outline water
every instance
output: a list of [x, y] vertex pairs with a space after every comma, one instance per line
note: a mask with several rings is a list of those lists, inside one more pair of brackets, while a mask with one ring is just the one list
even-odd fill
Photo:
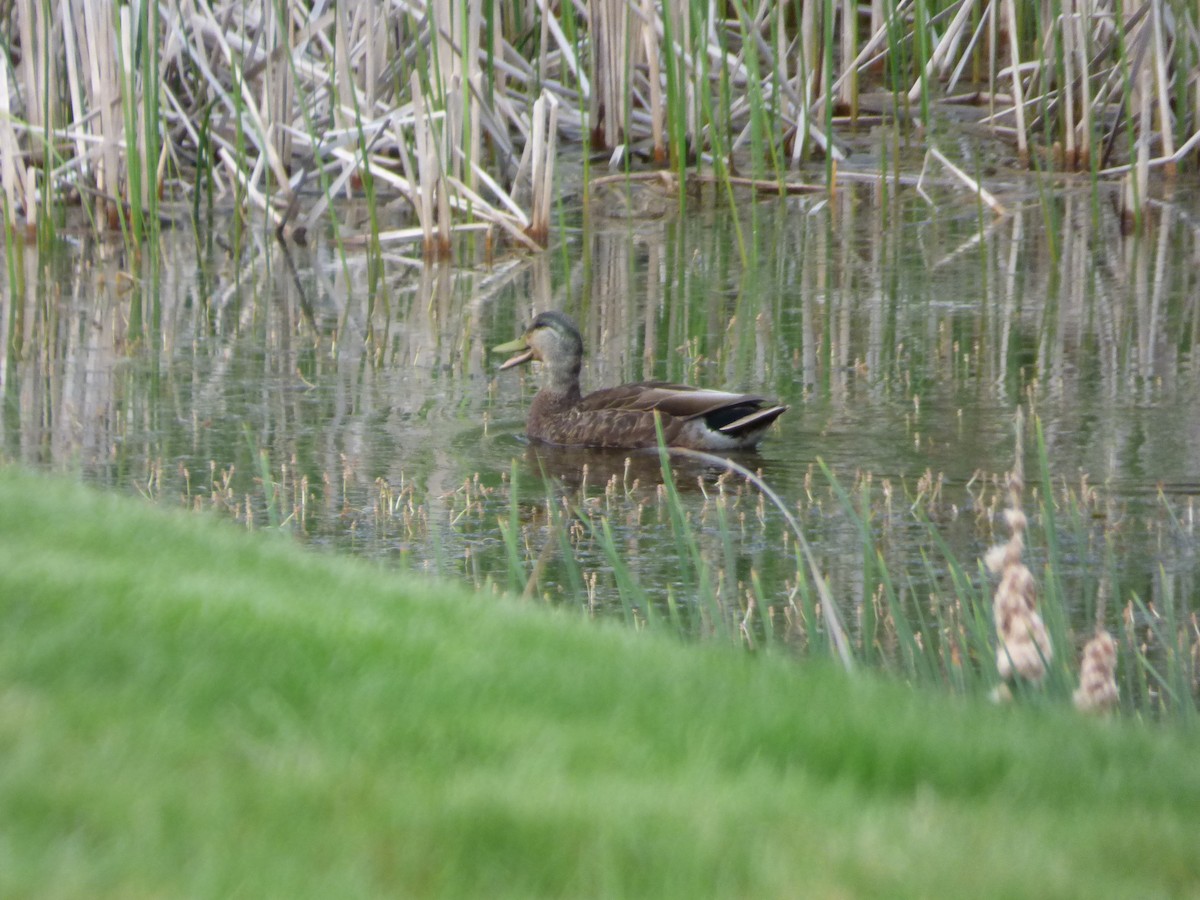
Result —
[[[988, 590], [974, 561], [1000, 538], [998, 479], [1013, 466], [1013, 414], [1020, 405], [1041, 419], [1055, 500], [1067, 522], [1061, 529], [1064, 597], [1074, 641], [1082, 642], [1096, 619], [1139, 640], [1156, 611], [1171, 606], [1183, 649], [1196, 645], [1197, 563], [1193, 508], [1200, 489], [1199, 230], [1195, 197], [1156, 207], [1148, 234], [1124, 237], [1106, 199], [1066, 189], [1045, 201], [1021, 184], [1001, 198], [1014, 213], [1000, 220], [951, 194], [934, 210], [913, 194], [880, 203], [873, 189], [845, 189], [829, 202], [809, 197], [744, 201], [734, 216], [719, 198], [684, 218], [671, 200], [651, 195], [624, 205], [602, 197], [544, 255], [485, 256], [466, 244], [458, 267], [413, 265], [404, 248], [387, 248], [374, 283], [366, 254], [328, 241], [288, 248], [252, 232], [235, 254], [220, 241], [230, 228], [168, 230], [157, 252], [132, 261], [121, 248], [67, 235], [49, 262], [27, 249], [19, 268], [23, 291], [2, 275], [0, 456], [170, 505], [216, 510], [253, 528], [284, 527], [306, 543], [519, 592], [533, 570], [540, 577], [529, 593], [594, 614], [643, 620], [615, 568], [627, 567], [640, 603], [672, 611], [691, 633], [737, 632], [753, 596], [772, 611], [777, 634], [798, 633], [795, 559], [780, 517], [755, 491], [729, 483], [732, 507], [718, 509], [717, 469], [689, 462], [676, 473], [685, 505], [726, 609], [719, 615], [690, 601], [698, 585], [681, 564], [656, 456], [544, 450], [524, 442], [521, 423], [538, 381], [529, 368], [499, 374], [487, 348], [512, 339], [537, 310], [560, 307], [578, 319], [586, 342], [585, 388], [653, 377], [763, 393], [792, 405], [758, 453], [744, 458], [801, 518], [849, 625], [860, 641], [873, 576], [861, 533], [818, 468], [823, 461], [871, 515], [870, 541], [915, 609], [954, 593], [947, 568], [921, 560], [932, 544], [926, 516], [981, 590]], [[1039, 487], [1031, 432], [1025, 454], [1030, 513]], [[593, 526], [607, 520], [622, 555], [614, 564]], [[1038, 575], [1048, 550], [1034, 542], [1027, 556]], [[554, 526], [564, 495], [577, 518]], [[579, 570], [562, 562], [560, 526]], [[638, 217], [601, 215], [628, 206]]]

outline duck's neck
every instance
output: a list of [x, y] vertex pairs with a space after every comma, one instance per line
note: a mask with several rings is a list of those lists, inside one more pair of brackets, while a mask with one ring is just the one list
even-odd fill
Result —
[[534, 403], [546, 412], [573, 407], [581, 398], [580, 379], [581, 361], [578, 357], [555, 366], [544, 366], [543, 383]]
[[583, 366], [583, 361], [577, 357], [563, 360], [556, 365], [547, 365], [542, 373], [541, 394], [552, 394], [557, 396], [570, 397], [572, 401], [580, 399], [580, 371]]

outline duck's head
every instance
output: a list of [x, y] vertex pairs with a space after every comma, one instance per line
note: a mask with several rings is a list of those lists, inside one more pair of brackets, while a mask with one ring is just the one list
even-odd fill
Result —
[[582, 337], [574, 322], [563, 313], [552, 311], [539, 314], [528, 327], [520, 338], [492, 349], [495, 353], [517, 353], [499, 367], [502, 371], [533, 360], [543, 362], [552, 371], [568, 377], [577, 377], [580, 370], [583, 350]]

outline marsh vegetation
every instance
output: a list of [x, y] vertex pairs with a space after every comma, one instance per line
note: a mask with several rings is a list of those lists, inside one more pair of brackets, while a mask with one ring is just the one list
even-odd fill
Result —
[[[560, 193], [555, 162], [571, 148], [584, 148], [582, 192], [588, 194], [594, 177], [651, 166], [684, 204], [688, 187], [715, 184], [722, 204], [734, 205], [737, 185], [778, 194], [865, 178], [893, 191], [922, 164], [1001, 214], [1006, 207], [987, 183], [999, 166], [1086, 173], [1095, 188], [1113, 192], [1128, 225], [1137, 224], [1158, 192], [1150, 177], [1194, 164], [1200, 137], [1200, 39], [1194, 5], [1178, 0], [1150, 0], [1133, 4], [978, 0], [674, 3], [628, 0], [472, 0], [324, 3], [64, 2], [48, 5], [16, 0], [0, 7], [6, 27], [0, 78], [0, 179], [8, 228], [21, 220], [47, 237], [77, 203], [94, 229], [118, 228], [134, 244], [217, 204], [300, 240], [313, 229], [383, 247], [418, 239], [427, 255], [450, 256], [454, 232], [479, 232], [519, 247], [545, 245]], [[369, 225], [348, 230], [336, 201], [359, 196], [369, 209]], [[986, 137], [987, 149], [971, 148], [970, 135]]]
[[[1125, 710], [1193, 717], [1200, 660], [1194, 506], [1200, 483], [1198, 205], [1191, 183], [1200, 131], [1196, 12], [1188, 3], [1154, 2], [1127, 8], [998, 2], [872, 4], [403, 2], [389, 4], [92, 4], [4, 5], [7, 65], [0, 65], [0, 178], [5, 198], [0, 455], [263, 528], [287, 529], [305, 541], [632, 623], [709, 639], [845, 658], [953, 690], [986, 693], [998, 683], [985, 550], [1004, 540], [1016, 409], [1024, 409], [1026, 553], [1056, 649], [1045, 691], [1065, 701], [1075, 686], [1079, 652], [1099, 624], [1118, 639], [1121, 702]], [[665, 479], [659, 457], [537, 449], [520, 438], [533, 378], [496, 379], [486, 348], [513, 338], [535, 310], [567, 309], [584, 329], [591, 386], [655, 377], [765, 392], [793, 405], [759, 455], [740, 459], [780, 497], [812, 546], [816, 566], [803, 562], [785, 518], [755, 486], [717, 466], [682, 458]], [[827, 581], [847, 644], [841, 652], [817, 587]]]

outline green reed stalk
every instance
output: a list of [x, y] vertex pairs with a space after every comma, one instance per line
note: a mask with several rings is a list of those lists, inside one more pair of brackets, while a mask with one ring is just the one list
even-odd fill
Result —
[[1052, 262], [1056, 265], [1060, 262], [1061, 249], [1060, 245], [1061, 223], [1061, 215], [1057, 199], [1049, 194], [1046, 188], [1047, 175], [1041, 162], [1034, 156], [1030, 161], [1034, 170], [1034, 179], [1040, 201], [1039, 208], [1043, 216], [1044, 226], [1043, 232]]
[[[684, 210], [685, 200], [687, 128], [686, 123], [687, 104], [684, 83], [684, 61], [682, 52], [676, 53], [676, 38], [673, 32], [673, 18], [669, 9], [664, 8], [662, 19], [664, 32], [663, 45], [663, 65], [666, 81], [666, 111], [669, 145], [668, 149], [671, 167], [677, 174], [680, 209]], [[689, 7], [685, 14], [691, 14]], [[697, 59], [698, 67], [703, 67]]]
[[929, 83], [933, 74], [925, 75], [931, 55], [929, 14], [928, 16], [927, 0], [914, 0], [914, 31], [916, 62], [915, 68], [920, 81], [921, 115], [922, 127], [928, 134], [931, 128], [930, 109], [930, 90]]
[[[1115, 529], [1106, 526], [1103, 535], [1103, 571], [1099, 577], [1100, 582], [1094, 593], [1086, 597], [1085, 621], [1093, 622], [1098, 626], [1107, 628], [1109, 622], [1116, 622], [1120, 609], [1120, 600], [1125, 594], [1116, 551], [1119, 536]], [[1130, 697], [1123, 692], [1121, 700], [1127, 704]], [[1128, 675], [1130, 657], [1126, 657], [1127, 664], [1123, 667]], [[1113, 600], [1117, 601], [1117, 609], [1109, 609]]]
[[[738, 18], [747, 84], [747, 96], [750, 112], [751, 175], [756, 178], [762, 178], [764, 162], [770, 157], [775, 175], [782, 181], [777, 150], [766, 100], [763, 95], [763, 79], [759, 54], [758, 32], [740, 0], [733, 0], [732, 5]], [[779, 84], [777, 76], [774, 83]]]
[[366, 139], [358, 97], [358, 92], [351, 86], [350, 92], [360, 160], [360, 176], [366, 202], [369, 222], [369, 231], [367, 247], [367, 300], [368, 322], [381, 284], [385, 285], [383, 256], [380, 233], [376, 185], [370, 162], [370, 146]]
[[721, 64], [717, 82], [717, 103], [714, 107], [710, 77], [709, 79], [707, 53], [698, 51], [696, 55], [698, 69], [696, 90], [703, 114], [702, 120], [708, 123], [709, 142], [712, 152], [714, 173], [726, 200], [733, 225], [743, 269], [749, 269], [747, 246], [741, 223], [739, 204], [736, 199], [731, 178], [733, 124], [730, 79], [726, 49], [723, 36], [720, 45]]
[[668, 513], [679, 561], [691, 563], [686, 575], [697, 595], [698, 606], [709, 609], [715, 622], [723, 620], [709, 570], [697, 543], [695, 534], [687, 518], [686, 511], [678, 492], [670, 462], [670, 452], [663, 437], [661, 419], [656, 415], [656, 428], [661, 469]]
[[[484, 30], [483, 38], [485, 43], [484, 70], [485, 99], [489, 108], [495, 109], [495, 88], [496, 84], [495, 57], [495, 48], [498, 25], [496, 18], [499, 13], [498, 4], [494, 3], [484, 3], [482, 15], [482, 22]], [[503, 31], [501, 22], [498, 31]], [[570, 13], [564, 13], [564, 17]]]
[[267, 449], [259, 446], [248, 423], [243, 423], [243, 433], [251, 456], [255, 458], [258, 464], [258, 474], [263, 494], [268, 521], [272, 528], [277, 528], [280, 523], [280, 502], [271, 470], [269, 453]]
[[1055, 651], [1053, 661], [1047, 667], [1047, 686], [1052, 696], [1069, 698], [1074, 687], [1070, 666], [1071, 644], [1065, 613], [1066, 598], [1061, 577], [1063, 566], [1050, 466], [1040, 417], [1035, 417], [1033, 422], [1041, 492], [1040, 509], [1046, 552], [1046, 560], [1043, 572], [1042, 599], [1040, 611]]
[[[123, 212], [121, 218], [126, 241], [130, 243], [139, 243], [144, 236], [142, 197], [143, 160], [139, 152], [137, 94], [134, 60], [134, 46], [136, 39], [130, 19], [129, 7], [121, 7], [117, 10], [116, 29], [116, 40], [124, 134], [126, 149], [124, 160], [126, 183], [125, 193], [129, 208], [129, 222], [125, 224]], [[124, 208], [120, 198], [116, 197], [118, 210]]]
[[[215, 181], [214, 170], [218, 163], [216, 158], [210, 133], [212, 105], [208, 104], [204, 108], [202, 117], [197, 128], [197, 144], [195, 170], [195, 188], [192, 194], [192, 219], [193, 231], [197, 244], [197, 251], [202, 259], [209, 260], [212, 256], [215, 229], [211, 227], [213, 222]], [[197, 272], [197, 278], [206, 279], [209, 274], [207, 265], [199, 265]], [[202, 219], [202, 202], [204, 214]]]
[[904, 88], [902, 74], [904, 70], [903, 57], [905, 46], [904, 36], [899, 18], [896, 13], [897, 0], [883, 0], [884, 27], [887, 44], [887, 51], [884, 62], [886, 77], [885, 83], [892, 94], [895, 111], [894, 121], [898, 124], [902, 119], [901, 112], [907, 107], [907, 92]]
[[819, 604], [813, 593], [813, 588], [803, 565], [798, 564], [796, 570], [797, 583], [795, 593], [799, 598], [800, 604], [797, 610], [804, 624], [808, 651], [814, 658], [833, 657], [835, 650], [827, 629], [818, 628], [820, 617], [818, 613]]
[[[42, 138], [46, 161], [42, 183], [42, 210], [37, 223], [38, 239], [41, 248], [49, 248], [54, 236], [55, 209], [54, 205], [55, 193], [50, 174], [57, 163], [53, 127], [57, 110], [57, 100], [56, 91], [52, 89], [52, 60], [55, 54], [51, 43], [54, 31], [53, 27], [43, 27], [40, 35], [44, 41], [41, 51], [43, 93], [39, 99], [42, 106]], [[42, 23], [51, 23], [54, 19], [54, 10], [50, 0], [42, 0]], [[33, 205], [33, 198], [27, 198], [27, 203]], [[59, 210], [59, 217], [65, 211]]]
[[[1068, 22], [1061, 0], [1052, 0], [1047, 11], [1048, 19], [1052, 22], [1050, 38], [1052, 43], [1054, 83], [1057, 87], [1052, 105], [1057, 111], [1056, 121], [1048, 124], [1046, 135], [1047, 149], [1053, 149], [1056, 140], [1060, 144], [1064, 168], [1075, 169], [1075, 161], [1071, 158], [1075, 146], [1073, 96], [1074, 87], [1073, 83], [1074, 73], [1073, 60], [1068, 59], [1069, 41], [1065, 30], [1073, 26]], [[1044, 41], [1040, 50], [1045, 53]]]
[[[3, 205], [3, 219], [5, 258], [8, 275], [8, 289], [9, 339], [12, 346], [17, 346], [23, 332], [17, 325], [19, 313], [24, 307], [23, 301], [25, 290], [23, 255], [24, 242], [18, 237], [18, 227], [13, 218], [15, 212], [10, 209], [7, 195], [0, 190], [0, 201]], [[5, 361], [11, 364], [13, 357], [7, 357]]]
[[[910, 616], [896, 590], [889, 570], [880, 552], [877, 562], [877, 568], [888, 606], [890, 622], [896, 635], [900, 650], [899, 659], [906, 669], [908, 677], [918, 683], [933, 684], [938, 682], [937, 670], [930, 662], [928, 654], [918, 639], [920, 632], [912, 627]], [[887, 661], [883, 658], [885, 666]]]
[[877, 556], [870, 521], [870, 487], [864, 480], [860, 497], [861, 505], [856, 505], [855, 501], [829, 468], [822, 461], [821, 469], [842, 509], [848, 516], [858, 532], [863, 557], [862, 568], [862, 592], [859, 600], [864, 616], [860, 648], [865, 662], [870, 660], [870, 646], [875, 636], [875, 625], [873, 611], [873, 598], [876, 585], [874, 578], [874, 563]]
[[968, 603], [970, 609], [980, 614], [983, 625], [979, 635], [981, 639], [977, 647], [990, 651], [990, 638], [986, 632], [990, 629], [991, 601], [986, 578], [977, 584], [951, 549], [936, 526], [922, 511], [917, 510], [917, 519], [925, 529], [928, 536], [938, 551], [938, 560], [945, 565], [944, 573], [949, 574], [955, 595], [960, 599]]
[[143, 2], [140, 11], [140, 68], [142, 79], [143, 142], [147, 180], [144, 184], [144, 198], [147, 224], [146, 235], [153, 243], [157, 241], [160, 228], [158, 210], [158, 160], [161, 153], [161, 108], [159, 38], [160, 21], [158, 4], [151, 2]]
[[722, 495], [715, 500], [715, 511], [725, 571], [731, 573], [737, 573], [737, 556], [734, 545], [732, 533], [728, 519], [725, 499]]
[[[564, 3], [561, 8], [560, 24], [568, 41], [573, 48], [577, 60], [583, 60], [586, 40], [577, 22], [574, 3]], [[581, 159], [582, 173], [582, 184], [585, 214], [590, 204], [591, 154], [584, 152]], [[580, 121], [587, 121], [587, 97], [580, 78], [576, 78], [573, 82], [577, 99], [577, 108]], [[670, 44], [664, 41], [663, 50], [664, 61], [670, 61], [674, 56]], [[664, 28], [668, 17], [664, 12]], [[566, 242], [560, 242], [565, 250]]]
[[[1165, 610], [1151, 609], [1138, 593], [1133, 592], [1131, 599], [1147, 629], [1153, 635], [1155, 643], [1163, 648], [1166, 671], [1161, 671], [1136, 639], [1127, 642], [1127, 648], [1136, 660], [1142, 676], [1143, 694], [1149, 704], [1152, 696], [1151, 683], [1157, 685], [1159, 713], [1192, 722], [1198, 717], [1189, 674], [1181, 661], [1189, 658], [1185, 640], [1180, 643], [1178, 623], [1175, 618], [1173, 600], [1168, 599]], [[1169, 583], [1165, 576], [1162, 580], [1164, 585]]]
[[[517, 461], [513, 459], [510, 469], [509, 511], [507, 523], [502, 518], [498, 522], [507, 555], [507, 569], [509, 589], [513, 594], [520, 594], [526, 587], [528, 576], [519, 546], [520, 524], [519, 485]], [[554, 507], [551, 501], [547, 500], [548, 509]]]
[[[624, 560], [619, 550], [607, 516], [600, 518], [599, 526], [590, 519], [586, 520], [590, 529], [612, 570], [616, 588], [623, 609], [626, 622], [631, 625], [637, 625], [636, 609], [641, 609], [646, 623], [652, 626], [657, 620], [656, 611], [650, 599]], [[673, 598], [668, 598], [672, 619], [678, 621], [678, 611], [675, 607]]]
[[871, 520], [871, 486], [867, 478], [861, 481], [859, 512], [857, 518], [862, 549], [863, 584], [860, 602], [862, 606], [862, 620], [860, 637], [862, 661], [869, 665], [874, 662], [874, 652], [877, 633], [874, 599], [878, 583], [875, 563], [881, 559], [876, 549]]
[[[234, 109], [234, 142], [235, 162], [243, 171], [247, 171], [247, 143], [245, 131], [245, 102], [243, 92], [243, 67], [235, 64], [231, 69], [232, 87], [230, 95]], [[241, 178], [231, 178], [234, 189], [232, 251], [236, 260], [241, 255], [246, 212], [246, 191]]]
[[[552, 485], [547, 478], [546, 483], [547, 507], [550, 512], [550, 525], [552, 537], [557, 544], [562, 566], [565, 571], [572, 596], [582, 601], [587, 595], [587, 589], [584, 582], [583, 574], [570, 540], [563, 510], [557, 504], [552, 502], [553, 494]], [[529, 593], [531, 585], [527, 584], [525, 594]], [[549, 546], [544, 552], [549, 552]]]
[[750, 579], [754, 597], [760, 614], [766, 647], [771, 646], [776, 642], [772, 609], [765, 594], [758, 571], [752, 568], [750, 572]]
[[837, 0], [823, 0], [823, 47], [821, 63], [821, 70], [823, 74], [823, 106], [824, 126], [827, 145], [825, 156], [825, 177], [827, 186], [832, 187], [834, 183], [834, 132], [833, 128], [834, 106], [833, 90], [834, 74], [834, 18]]
[[1189, 667], [1190, 658], [1187, 621], [1180, 614], [1180, 599], [1176, 594], [1173, 580], [1169, 578], [1160, 563], [1159, 570], [1159, 579], [1162, 585], [1160, 596], [1162, 600], [1161, 608], [1158, 608], [1159, 617], [1152, 622], [1165, 656], [1166, 675], [1171, 687], [1169, 695], [1172, 701], [1170, 712], [1175, 719], [1185, 721], [1196, 720], [1198, 711], [1193, 695], [1193, 681]]
[[1151, 689], [1151, 681], [1157, 674], [1144, 656], [1136, 632], [1135, 611], [1143, 617], [1147, 615], [1145, 607], [1136, 591], [1129, 591], [1128, 605], [1122, 612], [1124, 621], [1118, 633], [1118, 657], [1120, 661], [1119, 670], [1122, 674], [1121, 694], [1123, 703], [1127, 708], [1139, 709], [1150, 709], [1154, 707]]

